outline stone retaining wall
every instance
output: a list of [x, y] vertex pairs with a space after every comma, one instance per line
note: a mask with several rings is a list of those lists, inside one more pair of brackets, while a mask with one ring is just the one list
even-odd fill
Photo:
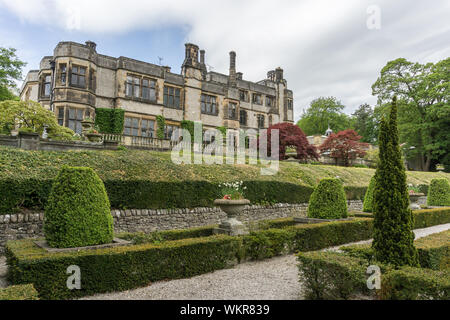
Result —
[[[114, 219], [115, 232], [150, 232], [160, 230], [180, 229], [219, 224], [227, 215], [218, 208], [194, 208], [192, 209], [177, 209], [139, 210], [135, 209], [125, 210], [112, 210], [111, 213]], [[6, 241], [11, 240], [27, 238], [43, 237], [43, 228], [44, 212], [31, 212], [6, 215], [0, 215], [0, 252], [2, 252]], [[308, 204], [279, 204], [268, 206], [248, 206], [244, 211], [240, 219], [244, 222], [273, 219], [296, 216], [305, 217]], [[349, 211], [362, 211], [362, 201], [349, 201]]]

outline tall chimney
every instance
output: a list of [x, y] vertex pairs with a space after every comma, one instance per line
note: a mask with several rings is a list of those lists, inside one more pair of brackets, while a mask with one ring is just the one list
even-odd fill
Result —
[[200, 63], [204, 65], [205, 63], [205, 50], [200, 50]]
[[233, 51], [231, 51], [230, 54], [230, 64], [229, 81], [229, 85], [233, 87], [235, 87], [237, 86], [236, 73], [236, 53]]

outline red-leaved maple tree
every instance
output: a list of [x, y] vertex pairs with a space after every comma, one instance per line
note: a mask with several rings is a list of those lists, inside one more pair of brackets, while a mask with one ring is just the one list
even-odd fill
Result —
[[[307, 161], [305, 160], [311, 159], [318, 160], [319, 156], [317, 152], [316, 147], [310, 144], [309, 143], [303, 131], [297, 126], [293, 124], [287, 123], [280, 123], [269, 127], [267, 130], [267, 140], [268, 142], [267, 149], [270, 155], [271, 153], [270, 146], [272, 131], [275, 130], [279, 130], [279, 160], [286, 160], [286, 147], [294, 147], [297, 152], [297, 159]], [[259, 137], [263, 139], [263, 136]]]
[[345, 166], [349, 166], [351, 161], [359, 157], [363, 157], [367, 152], [363, 149], [370, 144], [361, 142], [360, 141], [362, 137], [358, 135], [356, 131], [349, 129], [336, 133], [338, 134], [331, 134], [319, 148], [322, 155], [327, 155], [331, 157], [336, 159], [336, 164], [339, 159], [344, 163]]

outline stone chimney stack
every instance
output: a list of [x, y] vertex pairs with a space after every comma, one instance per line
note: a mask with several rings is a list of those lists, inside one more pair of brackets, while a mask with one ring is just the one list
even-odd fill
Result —
[[230, 54], [230, 64], [229, 81], [229, 85], [232, 87], [236, 87], [237, 85], [236, 65], [236, 53], [233, 51], [231, 51]]
[[282, 82], [284, 78], [284, 73], [283, 68], [282, 70], [279, 66], [275, 71], [275, 76], [276, 82]]
[[185, 44], [186, 51], [185, 54], [185, 60], [183, 64], [183, 66], [187, 66], [196, 67], [198, 68], [199, 61], [198, 60], [198, 54], [199, 48], [197, 45], [189, 43]]
[[88, 47], [94, 51], [96, 51], [96, 46], [97, 46], [95, 42], [91, 41], [86, 41], [85, 43], [87, 47]]
[[205, 65], [205, 50], [200, 50], [200, 63], [203, 65]]

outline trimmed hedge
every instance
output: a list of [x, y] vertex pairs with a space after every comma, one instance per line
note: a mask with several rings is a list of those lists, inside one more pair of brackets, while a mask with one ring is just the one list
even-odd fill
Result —
[[[286, 228], [263, 230], [239, 237], [215, 236], [185, 239], [180, 238], [191, 236], [209, 235], [213, 227], [196, 228], [188, 230], [177, 230], [160, 232], [160, 237], [134, 237], [128, 234], [129, 240], [142, 239], [150, 243], [121, 247], [65, 253], [48, 253], [34, 244], [33, 240], [9, 241], [6, 246], [6, 253], [9, 270], [9, 280], [16, 284], [33, 283], [41, 298], [50, 299], [66, 299], [105, 292], [126, 290], [146, 285], [154, 281], [189, 277], [225, 268], [243, 260], [259, 260], [291, 252], [317, 250], [372, 238], [373, 220], [369, 219], [289, 226], [289, 219], [270, 220], [268, 225], [284, 224]], [[66, 287], [67, 274], [66, 270], [69, 265], [77, 265], [82, 269], [82, 290], [69, 291]], [[441, 215], [443, 210], [430, 211], [426, 215]], [[440, 220], [440, 224], [450, 222], [450, 214], [447, 220]], [[167, 240], [179, 238], [182, 240], [172, 241]], [[439, 219], [428, 220], [434, 222]], [[450, 213], [450, 207], [446, 210]]]
[[[153, 244], [147, 244], [65, 253], [48, 253], [34, 244], [32, 240], [12, 241], [7, 243], [6, 254], [9, 271], [8, 277], [11, 282], [17, 284], [33, 283], [38, 292], [41, 299], [67, 299], [107, 292], [127, 290], [138, 287], [147, 286], [152, 282], [170, 279], [187, 278], [232, 266], [238, 261], [241, 243], [239, 238], [224, 236], [213, 236], [206, 238], [199, 238], [165, 242], [157, 245]], [[71, 265], [79, 265], [81, 272], [81, 290], [69, 290], [66, 285], [68, 277], [66, 270]]]
[[413, 211], [414, 225], [414, 229], [426, 228], [431, 226], [443, 224], [450, 223], [450, 206], [445, 208], [428, 209]]
[[320, 219], [337, 219], [346, 218], [348, 209], [347, 204], [346, 195], [341, 181], [337, 179], [322, 179], [315, 189], [310, 198], [308, 210], [308, 217]]
[[369, 265], [368, 261], [360, 257], [353, 257], [344, 253], [316, 251], [298, 254], [300, 278], [305, 288], [305, 294], [308, 299], [331, 299], [335, 300], [351, 298], [361, 294], [388, 300], [450, 300], [450, 272], [408, 267], [403, 267], [398, 270], [378, 263], [381, 269], [381, 290], [368, 290], [367, 285], [367, 280], [369, 276], [366, 272]]
[[420, 266], [423, 268], [427, 268], [435, 270], [441, 270], [448, 269], [450, 272], [450, 230], [421, 238], [415, 241], [415, 245], [418, 251], [419, 257]]
[[[204, 181], [195, 181], [175, 182], [140, 180], [103, 180], [112, 208], [122, 209], [150, 209], [175, 208], [213, 207], [213, 200], [220, 196], [220, 188], [215, 184]], [[0, 180], [0, 213], [10, 213], [16, 208], [21, 207], [37, 209], [45, 208], [52, 186], [53, 180], [38, 180], [34, 179], [14, 180]], [[243, 185], [247, 186], [246, 197], [254, 204], [293, 203], [307, 203], [313, 191], [312, 187], [277, 181], [245, 181]]]
[[447, 179], [433, 179], [430, 185], [427, 200], [427, 204], [430, 206], [450, 206], [450, 184]]
[[55, 181], [45, 210], [44, 231], [47, 241], [51, 247], [60, 248], [80, 247], [110, 243], [113, 241], [113, 220], [110, 209], [110, 204], [103, 183], [93, 169], [89, 168], [79, 168], [63, 167]]
[[367, 278], [366, 271], [368, 266], [364, 260], [348, 256], [334, 252], [325, 252], [313, 251], [315, 252], [299, 253], [298, 255], [300, 280], [303, 284], [306, 299], [317, 300], [346, 300], [358, 294], [371, 295], [370, 291], [367, 287]]
[[363, 207], [363, 212], [366, 212], [371, 213], [373, 208], [372, 206], [373, 198], [373, 193], [375, 185], [376, 180], [375, 179], [375, 175], [371, 180], [368, 188], [364, 198]]
[[20, 285], [12, 286], [2, 289], [0, 289], [0, 300], [39, 300], [38, 295], [38, 293], [32, 284], [28, 284], [24, 285]]
[[389, 272], [382, 277], [382, 287], [380, 291], [380, 298], [387, 300], [450, 300], [450, 271], [447, 270], [437, 271], [426, 269], [407, 267], [402, 268], [402, 269]]

